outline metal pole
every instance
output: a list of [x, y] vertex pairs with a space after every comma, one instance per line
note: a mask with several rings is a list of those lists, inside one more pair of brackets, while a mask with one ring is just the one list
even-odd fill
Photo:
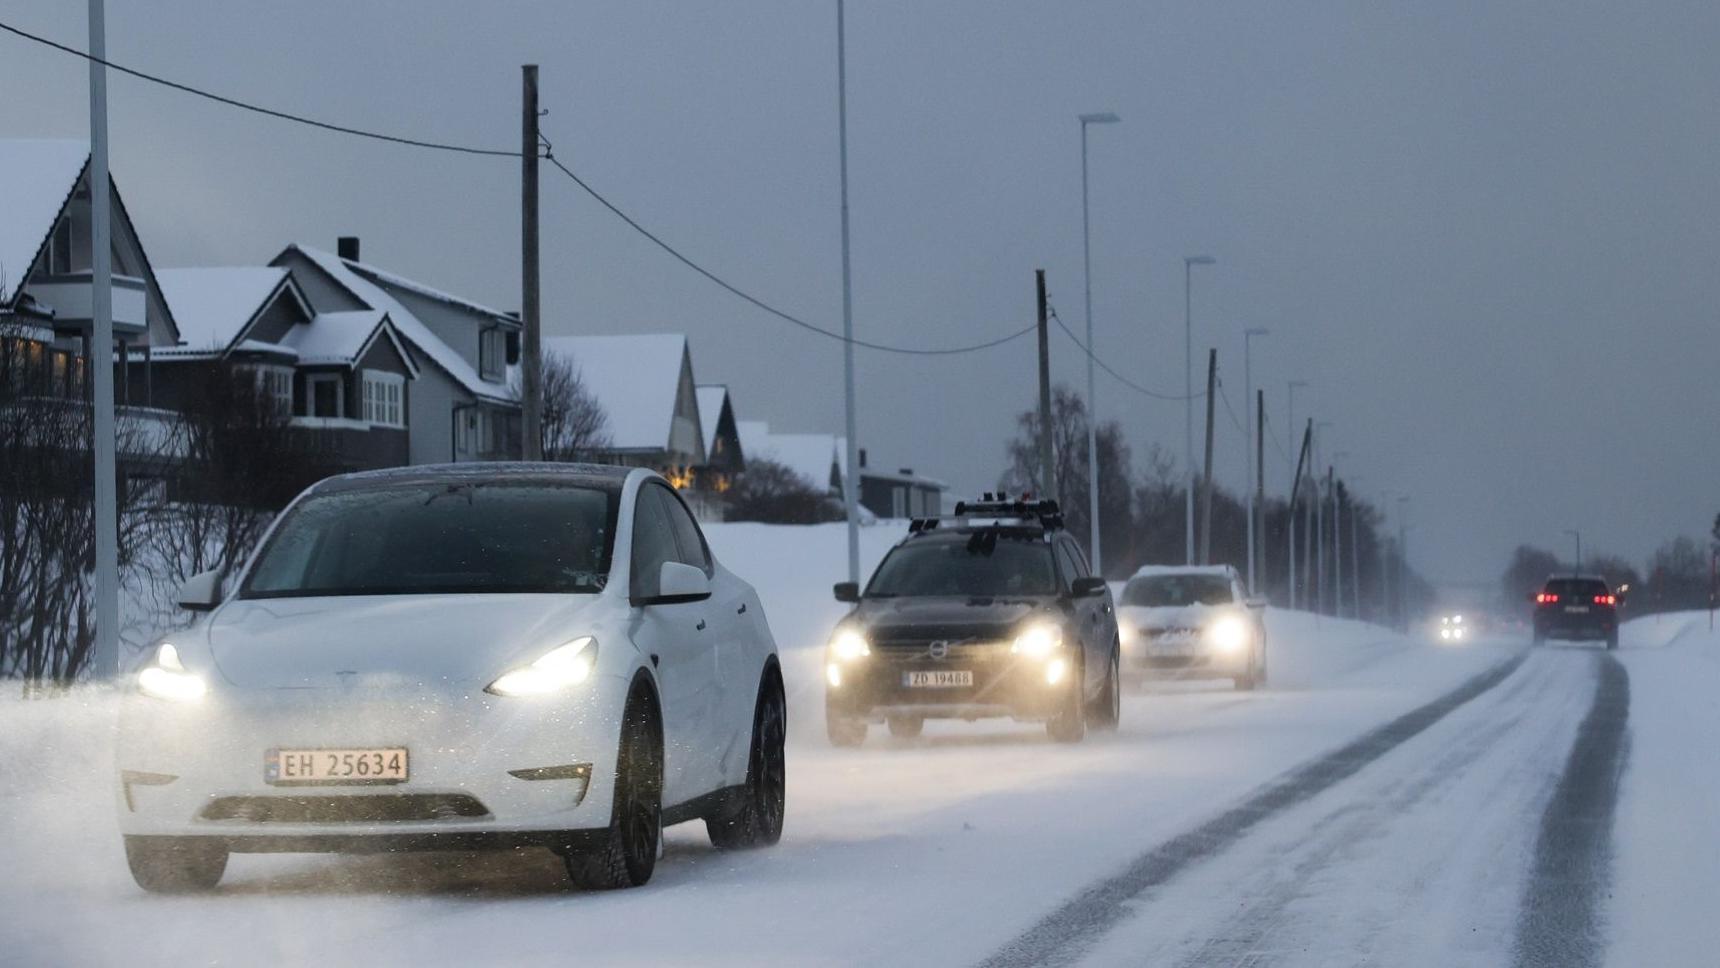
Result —
[[1036, 270], [1038, 342], [1039, 441], [1039, 452], [1041, 476], [1040, 486], [1041, 496], [1060, 501], [1056, 478], [1053, 448], [1052, 413], [1052, 396], [1049, 357], [1048, 303], [1044, 269]]
[[1256, 539], [1255, 516], [1256, 503], [1253, 483], [1256, 461], [1254, 442], [1255, 415], [1252, 409], [1246, 408], [1246, 401], [1254, 396], [1251, 368], [1251, 351], [1252, 337], [1267, 335], [1267, 330], [1263, 328], [1250, 328], [1244, 330], [1245, 360], [1245, 405], [1246, 437], [1245, 450], [1247, 474], [1245, 480], [1245, 506], [1247, 517], [1246, 534], [1247, 570], [1247, 585], [1250, 595], [1256, 594]]
[[93, 393], [92, 440], [94, 464], [95, 598], [94, 604], [95, 636], [91, 670], [93, 678], [117, 677], [119, 661], [119, 612], [117, 484], [111, 274], [111, 217], [105, 72], [105, 13], [103, 0], [90, 0], [88, 13], [90, 65], [89, 77], [91, 152], [89, 181], [92, 205], [92, 330], [88, 354]]
[[1192, 262], [1185, 257], [1185, 459], [1187, 468], [1188, 484], [1185, 502], [1185, 564], [1191, 565], [1195, 562], [1194, 541], [1194, 491], [1196, 480], [1193, 443], [1192, 324]]
[[1209, 350], [1209, 360], [1206, 402], [1205, 469], [1202, 490], [1201, 565], [1211, 564], [1211, 522], [1213, 491], [1214, 435], [1217, 388], [1217, 349]]
[[1399, 510], [1398, 573], [1398, 590], [1400, 629], [1407, 632], [1409, 622], [1407, 592], [1408, 586], [1407, 578], [1409, 569], [1407, 558], [1407, 518], [1409, 497], [1401, 495], [1398, 499]]
[[[1358, 621], [1363, 619], [1362, 610], [1361, 587], [1359, 564], [1359, 540], [1358, 503], [1352, 493], [1350, 503], [1352, 525], [1351, 534], [1351, 569], [1353, 594], [1352, 599], [1354, 616]], [[1352, 478], [1351, 485], [1355, 484]]]
[[[1296, 539], [1295, 504], [1293, 501], [1289, 509], [1289, 526], [1287, 530], [1287, 551], [1290, 607], [1294, 610], [1297, 601], [1296, 586], [1297, 571], [1296, 566]], [[1287, 383], [1287, 445], [1295, 427], [1294, 410], [1294, 396], [1296, 389], [1307, 385], [1305, 381], [1293, 381]], [[1289, 481], [1289, 488], [1293, 495], [1298, 486], [1296, 460], [1287, 454], [1288, 463], [1287, 468], [1291, 470]]]
[[841, 230], [843, 306], [846, 454], [842, 484], [847, 523], [849, 581], [860, 581], [857, 495], [858, 457], [851, 280], [846, 105], [845, 48], [845, 13], [843, 0], [837, 0], [837, 22]]
[[1339, 485], [1335, 477], [1335, 468], [1329, 467], [1328, 473], [1330, 498], [1332, 505], [1333, 600], [1333, 616], [1343, 618], [1342, 599], [1343, 584], [1342, 575], [1342, 534], [1341, 529], [1342, 505]]
[[1564, 533], [1573, 537], [1575, 541], [1576, 560], [1574, 565], [1573, 574], [1581, 573], [1582, 567], [1582, 547], [1580, 531], [1573, 529], [1566, 529]]
[[539, 215], [538, 149], [539, 144], [538, 65], [522, 65], [522, 317], [523, 331], [522, 362], [522, 414], [523, 458], [530, 461], [542, 460], [542, 424]]
[[1088, 123], [1084, 118], [1081, 125], [1084, 291], [1085, 326], [1087, 350], [1086, 372], [1087, 384], [1087, 424], [1090, 545], [1091, 558], [1095, 572], [1103, 574], [1101, 551], [1098, 466], [1097, 461], [1097, 419], [1095, 389], [1095, 347], [1091, 301], [1090, 229], [1087, 129]]
[[[1253, 508], [1250, 518], [1253, 525], [1258, 517], [1258, 535], [1259, 573], [1264, 580], [1266, 572], [1266, 546], [1264, 492], [1264, 436], [1265, 430], [1264, 389], [1256, 390], [1255, 449], [1255, 472]], [[1251, 594], [1260, 595], [1259, 591], [1255, 588], [1251, 577]], [[1251, 551], [1251, 566], [1255, 563]]]

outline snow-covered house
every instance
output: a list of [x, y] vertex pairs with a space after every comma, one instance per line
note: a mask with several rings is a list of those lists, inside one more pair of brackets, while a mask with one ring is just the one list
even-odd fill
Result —
[[600, 452], [600, 458], [611, 463], [654, 468], [683, 490], [694, 484], [694, 469], [706, 463], [706, 446], [688, 342], [683, 334], [640, 335], [556, 337], [543, 340], [544, 354], [567, 360], [605, 413], [609, 445]]
[[859, 475], [859, 503], [880, 519], [899, 519], [932, 516], [942, 513], [943, 495], [949, 488], [943, 481], [915, 473], [912, 468], [903, 468], [893, 471], [868, 466], [868, 454], [863, 448], [858, 451]]
[[740, 441], [730, 393], [726, 385], [712, 384], [697, 386], [696, 394], [700, 423], [704, 437], [705, 462], [694, 470], [698, 489], [721, 494], [728, 490], [735, 475], [745, 470], [745, 453]]
[[302, 245], [289, 245], [269, 265], [288, 271], [304, 298], [319, 314], [358, 313], [376, 321], [385, 316], [393, 334], [404, 346], [419, 369], [403, 404], [409, 464], [492, 459], [517, 459], [522, 455], [521, 410], [517, 391], [509, 380], [509, 365], [517, 362], [521, 324], [518, 317], [436, 289], [360, 261], [359, 239], [342, 237], [334, 253]]
[[183, 344], [156, 352], [156, 400], [178, 410], [212, 363], [234, 364], [254, 372], [260, 389], [272, 395], [293, 429], [309, 438], [323, 474], [401, 465], [410, 462], [411, 397], [420, 369], [413, 353], [406, 347], [388, 313], [378, 310], [316, 311], [286, 268], [268, 266], [170, 269], [158, 273], [159, 284], [180, 325]]
[[743, 451], [752, 460], [765, 459], [784, 465], [803, 479], [809, 487], [835, 495], [841, 494], [844, 464], [845, 438], [825, 433], [773, 433], [765, 421], [739, 421], [737, 427], [738, 435]]
[[[87, 394], [86, 361], [92, 357], [89, 343], [94, 304], [91, 263], [92, 211], [87, 141], [0, 139], [0, 379], [29, 385], [32, 391], [80, 399]], [[114, 180], [110, 180], [113, 350], [122, 358], [134, 349], [146, 362], [155, 350], [180, 341], [175, 318], [162, 295], [144, 249]], [[150, 404], [149, 367], [143, 366], [139, 383], [127, 379], [129, 368], [119, 370], [114, 397], [120, 406]]]

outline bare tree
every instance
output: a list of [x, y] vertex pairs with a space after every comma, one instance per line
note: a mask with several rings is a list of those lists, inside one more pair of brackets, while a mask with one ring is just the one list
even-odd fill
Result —
[[612, 444], [607, 428], [607, 417], [599, 402], [584, 383], [572, 361], [560, 355], [550, 354], [543, 359], [541, 390], [543, 398], [541, 426], [543, 460], [570, 462], [594, 460]]
[[745, 471], [738, 476], [727, 494], [726, 520], [787, 524], [808, 524], [841, 520], [845, 515], [839, 503], [828, 492], [817, 489], [806, 478], [785, 465], [765, 458], [749, 458]]

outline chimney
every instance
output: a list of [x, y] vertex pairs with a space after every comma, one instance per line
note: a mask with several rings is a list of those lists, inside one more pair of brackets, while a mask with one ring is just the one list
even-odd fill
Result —
[[337, 254], [341, 259], [355, 262], [362, 261], [360, 257], [360, 239], [356, 236], [342, 236], [337, 239]]
[[899, 468], [899, 474], [904, 477], [913, 477], [914, 475], [913, 469], [904, 467], [905, 468]]
[[857, 455], [860, 468], [864, 469], [867, 465], [867, 453], [865, 448], [858, 448]]

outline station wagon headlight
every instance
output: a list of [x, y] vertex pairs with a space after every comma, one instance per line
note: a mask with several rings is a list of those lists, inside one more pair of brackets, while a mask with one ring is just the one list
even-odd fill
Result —
[[1049, 656], [1063, 645], [1063, 631], [1060, 626], [1048, 623], [1031, 626], [1019, 634], [1012, 644], [1011, 652], [1033, 658], [1044, 658]]
[[1238, 616], [1227, 616], [1217, 620], [1207, 629], [1206, 636], [1209, 643], [1219, 650], [1226, 652], [1234, 652], [1244, 648], [1249, 637], [1248, 625]]
[[200, 700], [207, 691], [204, 679], [186, 670], [175, 646], [170, 643], [163, 643], [158, 649], [152, 663], [140, 671], [137, 681], [140, 691], [154, 698], [182, 702]]
[[594, 638], [587, 636], [571, 641], [545, 654], [530, 664], [505, 673], [485, 688], [488, 693], [509, 697], [518, 697], [550, 694], [586, 681], [593, 672], [597, 656], [597, 644]]

